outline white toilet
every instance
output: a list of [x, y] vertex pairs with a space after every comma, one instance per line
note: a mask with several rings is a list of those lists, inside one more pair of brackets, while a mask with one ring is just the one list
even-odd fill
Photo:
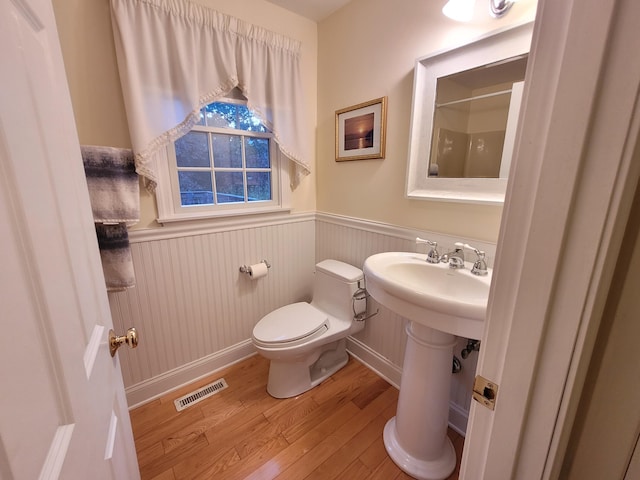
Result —
[[298, 395], [314, 387], [344, 366], [348, 360], [346, 349], [346, 337], [361, 330], [364, 326], [364, 321], [354, 319], [363, 317], [366, 308], [363, 271], [353, 266], [336, 260], [324, 260], [316, 265], [312, 303], [301, 302], [288, 305], [275, 310], [263, 317], [254, 327], [252, 336], [253, 344], [261, 355], [270, 360], [267, 392], [275, 398], [286, 398]]

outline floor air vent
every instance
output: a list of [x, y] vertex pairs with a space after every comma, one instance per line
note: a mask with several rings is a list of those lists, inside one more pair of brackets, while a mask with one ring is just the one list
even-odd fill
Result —
[[225, 389], [229, 386], [223, 378], [202, 387], [197, 390], [175, 400], [174, 403], [178, 412]]

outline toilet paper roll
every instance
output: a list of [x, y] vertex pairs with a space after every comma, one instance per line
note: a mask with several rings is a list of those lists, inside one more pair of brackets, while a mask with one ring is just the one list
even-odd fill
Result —
[[254, 264], [249, 266], [249, 275], [252, 280], [260, 278], [267, 276], [268, 272], [268, 268], [265, 263], [261, 262], [262, 263]]

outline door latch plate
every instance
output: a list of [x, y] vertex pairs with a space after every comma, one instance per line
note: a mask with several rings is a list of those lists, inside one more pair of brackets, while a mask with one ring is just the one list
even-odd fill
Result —
[[473, 398], [490, 410], [494, 410], [498, 389], [498, 385], [495, 383], [479, 375], [475, 377], [473, 389]]

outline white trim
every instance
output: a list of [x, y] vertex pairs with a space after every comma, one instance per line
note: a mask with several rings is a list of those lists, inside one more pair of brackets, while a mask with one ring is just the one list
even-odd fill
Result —
[[39, 480], [58, 480], [62, 467], [67, 456], [67, 452], [73, 435], [75, 424], [60, 425], [56, 430], [46, 458], [39, 476]]
[[117, 429], [118, 425], [118, 418], [114, 411], [111, 411], [111, 417], [107, 437], [104, 459], [108, 461], [112, 459], [116, 440]]
[[185, 212], [181, 213], [171, 214], [162, 217], [160, 216], [156, 219], [159, 224], [168, 224], [188, 221], [209, 220], [213, 220], [219, 218], [226, 218], [242, 216], [276, 213], [288, 213], [290, 209], [277, 206], [272, 202], [265, 202], [268, 204], [264, 206], [251, 205], [253, 206], [237, 205], [235, 207], [217, 211], [207, 210], [195, 210], [190, 211], [185, 207]]
[[489, 267], [493, 266], [496, 248], [496, 244], [466, 237], [445, 234], [429, 231], [410, 228], [374, 221], [323, 212], [317, 212], [315, 220], [360, 230], [377, 234], [389, 236], [405, 240], [415, 241], [416, 237], [425, 237], [438, 242], [440, 252], [442, 253], [453, 247], [454, 243], [462, 241], [470, 244], [486, 253], [486, 260]]
[[350, 354], [396, 388], [399, 389], [401, 380], [402, 372], [401, 368], [393, 364], [366, 345], [350, 335], [347, 339], [347, 343], [346, 347]]
[[[201, 167], [186, 169], [186, 167], [178, 168], [174, 141], [165, 148], [167, 160], [166, 165], [169, 174], [171, 185], [172, 210], [164, 218], [159, 216], [158, 223], [187, 220], [194, 218], [214, 218], [218, 216], [241, 215], [245, 212], [257, 212], [265, 210], [271, 210], [275, 211], [281, 209], [280, 192], [283, 185], [281, 178], [281, 164], [283, 160], [273, 135], [274, 134], [195, 125], [190, 131], [205, 134], [209, 144], [209, 155], [214, 155], [212, 141], [210, 134], [220, 134], [242, 138], [261, 138], [269, 140], [270, 168], [246, 168], [245, 143], [241, 141], [242, 157], [242, 166], [235, 168], [226, 168], [209, 166], [205, 168]], [[251, 202], [245, 201], [234, 203], [218, 203], [207, 205], [196, 205], [186, 206], [182, 205], [178, 171], [203, 171], [213, 175], [212, 184], [214, 199], [217, 194], [215, 172], [229, 171], [243, 173], [243, 190], [246, 197], [247, 194], [246, 172], [268, 172], [271, 176], [271, 200]], [[162, 190], [157, 191], [157, 195], [162, 195]]]
[[215, 220], [206, 220], [187, 222], [155, 228], [133, 230], [129, 231], [129, 242], [135, 243], [215, 233], [245, 229], [311, 221], [315, 220], [315, 213], [300, 213], [292, 214], [280, 212], [256, 215], [236, 216], [228, 218], [219, 218]]
[[[620, 252], [630, 213], [640, 174], [638, 158], [640, 135], [640, 62], [636, 54], [640, 46], [635, 19], [640, 16], [640, 6], [636, 0], [622, 0], [613, 9], [613, 19], [608, 31], [603, 37], [604, 58], [598, 80], [601, 85], [594, 100], [594, 113], [586, 136], [585, 157], [579, 176], [579, 189], [574, 198], [576, 205], [570, 221], [577, 226], [568, 229], [569, 254], [558, 268], [564, 274], [557, 288], [564, 302], [559, 302], [543, 345], [545, 350], [554, 348], [554, 339], [560, 339], [566, 324], [564, 315], [567, 310], [566, 287], [585, 274], [582, 265], [585, 256], [580, 253], [593, 254], [589, 283], [585, 286], [585, 295], [576, 332], [571, 332], [575, 343], [568, 367], [564, 390], [550, 436], [549, 452], [542, 478], [554, 478], [560, 472], [586, 377], [616, 265], [615, 257], [628, 262], [627, 252]], [[557, 367], [554, 357], [544, 355], [538, 373], [543, 385], [547, 382], [548, 372], [554, 372]], [[538, 381], [533, 387], [533, 402], [539, 401], [545, 394]], [[536, 441], [543, 433], [530, 428], [530, 440], [525, 436], [522, 441]], [[521, 468], [526, 468], [533, 455], [522, 455]], [[602, 171], [602, 158], [607, 158], [609, 165], [606, 175]], [[582, 39], [583, 28], [578, 26], [574, 34], [577, 39]], [[541, 427], [542, 423], [534, 417], [527, 422]]]
[[408, 240], [415, 240], [416, 236], [427, 234], [432, 234], [449, 240], [452, 242], [459, 241], [463, 238], [482, 244], [482, 246], [495, 247], [495, 243], [463, 237], [456, 235], [449, 235], [436, 232], [405, 227], [387, 223], [335, 214], [324, 212], [317, 212], [316, 215], [317, 220], [374, 233], [391, 236]]
[[168, 151], [168, 147], [163, 148], [159, 148], [154, 157], [155, 169], [157, 176], [157, 183], [155, 191], [155, 196], [158, 213], [157, 221], [162, 224], [168, 219], [172, 218], [175, 214], [173, 206], [173, 201], [171, 185], [172, 183], [169, 164], [170, 158]]
[[[220, 133], [248, 137], [269, 138], [270, 144], [271, 167], [265, 170], [271, 172], [271, 179], [272, 199], [268, 201], [233, 204], [221, 204], [183, 207], [181, 203], [177, 172], [174, 142], [159, 150], [155, 155], [154, 159], [157, 176], [157, 185], [155, 193], [158, 212], [157, 222], [161, 224], [212, 219], [248, 215], [276, 213], [288, 213], [291, 209], [291, 191], [288, 159], [282, 154], [274, 134], [270, 132], [266, 133], [194, 125], [191, 130], [207, 133]], [[247, 105], [246, 101], [224, 98], [217, 101]], [[243, 172], [245, 167], [243, 153]]]
[[518, 123], [524, 90], [524, 81], [512, 83], [511, 94], [511, 99], [508, 114], [508, 118], [505, 133], [505, 138], [503, 146], [503, 151], [500, 166], [499, 178], [508, 178], [512, 162]]
[[[416, 236], [424, 234], [425, 231], [402, 227], [396, 225], [347, 216], [323, 212], [316, 212], [317, 220], [374, 233], [392, 236], [409, 240], [415, 239]], [[426, 232], [430, 234], [435, 232]], [[441, 234], [437, 234], [443, 236], [448, 236]], [[457, 238], [449, 236], [452, 239]]]
[[126, 388], [127, 401], [130, 411], [183, 386], [210, 375], [220, 370], [257, 354], [250, 339], [244, 341], [177, 368], [156, 376], [151, 379]]
[[466, 437], [467, 428], [469, 416], [469, 411], [465, 410], [459, 405], [453, 402], [449, 402], [449, 414], [448, 423], [449, 427], [464, 437]]
[[87, 344], [83, 358], [85, 368], [85, 372], [88, 380], [90, 379], [101, 342], [103, 341], [103, 335], [105, 327], [101, 325], [94, 325], [93, 331], [88, 343]]
[[503, 204], [507, 182], [507, 178], [433, 178], [428, 175], [429, 160], [432, 149], [433, 124], [435, 111], [436, 95], [435, 85], [438, 79], [452, 74], [526, 54], [529, 50], [533, 25], [532, 21], [485, 34], [476, 40], [456, 48], [417, 59], [415, 64], [413, 93], [406, 180], [405, 185], [405, 197], [414, 199], [494, 205]]
[[283, 213], [278, 211], [269, 213], [243, 216], [235, 216], [231, 218], [219, 218], [215, 220], [205, 220], [181, 223], [173, 225], [166, 225], [160, 228], [134, 229], [129, 231], [129, 239], [131, 243], [136, 243], [237, 230], [309, 221], [318, 221], [402, 239], [412, 241], [418, 236], [430, 236], [438, 239], [440, 245], [449, 245], [462, 240], [473, 243], [478, 248], [486, 251], [488, 264], [493, 258], [496, 247], [495, 243], [481, 240], [404, 227], [396, 225], [352, 217], [322, 212]]

